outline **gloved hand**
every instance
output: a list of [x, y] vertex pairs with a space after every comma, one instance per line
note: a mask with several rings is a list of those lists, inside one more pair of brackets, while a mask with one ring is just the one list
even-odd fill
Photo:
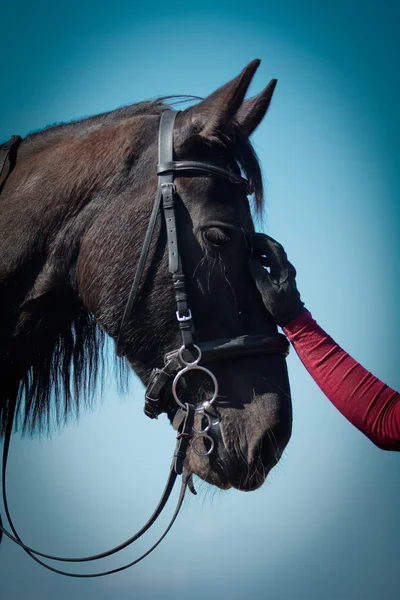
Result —
[[[282, 246], [272, 238], [264, 234], [257, 233], [252, 235], [251, 240], [254, 252], [250, 265], [250, 271], [263, 300], [265, 307], [280, 326], [284, 326], [306, 310], [302, 301], [295, 281], [296, 273], [295, 269], [288, 260], [285, 252]], [[266, 264], [270, 269], [270, 273], [261, 265]]]

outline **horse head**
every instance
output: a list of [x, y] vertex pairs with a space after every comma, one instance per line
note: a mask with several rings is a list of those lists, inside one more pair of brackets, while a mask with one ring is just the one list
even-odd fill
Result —
[[[158, 134], [161, 114], [166, 108], [162, 101], [146, 102], [28, 136], [21, 145], [17, 165], [4, 187], [5, 207], [3, 214], [19, 214], [19, 223], [13, 223], [14, 254], [3, 268], [11, 279], [15, 273], [13, 304], [8, 324], [16, 348], [25, 344], [18, 377], [27, 391], [26, 419], [39, 423], [48, 408], [51, 381], [64, 396], [64, 413], [71, 407], [70, 378], [75, 381], [75, 399], [81, 386], [90, 388], [97, 361], [98, 331], [93, 322], [117, 342], [119, 350], [146, 386], [154, 369], [162, 367], [166, 354], [182, 345], [176, 314], [173, 284], [168, 269], [167, 231], [162, 215], [158, 216], [135, 302], [127, 318], [123, 319], [157, 188]], [[196, 344], [245, 336], [275, 336], [278, 330], [263, 306], [248, 269], [252, 251], [249, 236], [255, 230], [245, 187], [236, 182], [243, 173], [254, 191], [255, 211], [262, 209], [262, 182], [259, 164], [248, 139], [268, 110], [276, 83], [274, 79], [260, 94], [248, 100], [244, 98], [259, 61], [252, 61], [240, 75], [176, 117], [173, 136], [174, 160], [208, 163], [234, 175], [231, 179], [208, 173], [183, 172], [174, 178], [177, 234]], [[289, 384], [283, 355], [241, 353], [224, 357], [208, 365], [219, 384], [218, 398], [214, 401], [209, 433], [215, 448], [204, 457], [191, 450], [186, 456], [186, 468], [217, 487], [251, 490], [260, 486], [280, 457], [290, 437], [292, 417]], [[180, 378], [178, 396], [199, 406], [210, 397], [209, 377], [202, 371]], [[163, 406], [172, 422], [177, 407], [170, 386], [163, 393]], [[25, 257], [25, 270], [30, 275], [21, 283], [21, 256]], [[197, 414], [195, 425], [201, 429], [203, 416]]]

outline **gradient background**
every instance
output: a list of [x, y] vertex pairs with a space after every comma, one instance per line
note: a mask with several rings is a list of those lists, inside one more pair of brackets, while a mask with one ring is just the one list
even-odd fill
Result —
[[[205, 1], [195, 9], [180, 1], [169, 4], [155, 1], [138, 5], [133, 1], [51, 2], [7, 2], [1, 11], [1, 84], [0, 139], [29, 132], [55, 122], [71, 120], [160, 95], [184, 93], [204, 96], [237, 74], [253, 57], [263, 59], [249, 93], [258, 93], [273, 76], [280, 79], [269, 114], [253, 138], [265, 172], [268, 208], [263, 229], [281, 241], [298, 271], [298, 281], [304, 300], [322, 326], [367, 368], [396, 389], [400, 389], [399, 362], [399, 204], [399, 9], [396, 2], [341, 0], [328, 4], [315, 1], [241, 2]], [[67, 579], [45, 571], [6, 539], [0, 550], [0, 598], [6, 600], [29, 598], [49, 600], [201, 599], [347, 600], [400, 598], [399, 526], [400, 456], [379, 450], [343, 419], [324, 397], [292, 351], [289, 362], [294, 408], [294, 433], [283, 458], [262, 489], [252, 493], [220, 492], [201, 484], [199, 497], [189, 497], [175, 527], [156, 552], [132, 570], [103, 579], [86, 581]], [[97, 403], [96, 410], [47, 439], [13, 439], [10, 460], [9, 496], [16, 522], [26, 542], [53, 553], [79, 555], [101, 551], [125, 539], [147, 519], [162, 490], [174, 444], [173, 432], [165, 421], [152, 422], [142, 415], [143, 388], [135, 379], [128, 397], [119, 400], [110, 374], [103, 400]], [[147, 540], [106, 563], [114, 567], [135, 556], [157, 538], [152, 533]]]

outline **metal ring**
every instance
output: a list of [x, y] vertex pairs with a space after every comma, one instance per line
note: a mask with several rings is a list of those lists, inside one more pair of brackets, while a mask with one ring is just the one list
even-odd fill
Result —
[[198, 415], [199, 413], [203, 418], [203, 416], [207, 418], [208, 423], [204, 429], [200, 429], [200, 430], [197, 429], [193, 426], [192, 428], [195, 433], [199, 435], [204, 434], [211, 428], [211, 418], [207, 413], [198, 411]]
[[197, 350], [198, 354], [198, 357], [192, 362], [187, 362], [183, 357], [183, 351], [187, 349], [185, 345], [182, 345], [178, 352], [178, 356], [181, 363], [187, 367], [192, 367], [198, 364], [202, 357], [202, 353], [200, 349], [197, 345], [194, 344], [193, 347]]
[[[206, 456], [210, 455], [213, 451], [215, 446], [214, 441], [211, 437], [206, 434], [200, 434], [193, 438], [191, 442], [191, 448], [193, 452], [199, 456]], [[206, 438], [210, 441], [211, 445], [210, 449], [207, 451], [202, 452], [198, 450], [196, 450], [195, 445], [197, 441], [202, 438]]]
[[174, 398], [177, 403], [181, 408], [185, 409], [186, 405], [178, 398], [177, 393], [177, 384], [179, 380], [182, 376], [190, 371], [194, 370], [198, 370], [203, 372], [207, 374], [211, 379], [214, 385], [214, 392], [212, 398], [208, 401], [210, 405], [215, 401], [218, 395], [218, 382], [216, 378], [213, 373], [204, 367], [200, 366], [195, 363], [194, 364], [190, 364], [179, 371], [176, 375], [173, 381], [172, 386], [172, 393]]
[[[195, 410], [196, 413], [206, 413], [207, 409], [210, 409], [211, 406], [214, 401], [215, 400], [210, 401], [206, 400], [198, 407]], [[211, 409], [213, 410], [209, 413], [211, 414], [214, 414], [215, 410], [216, 409]]]

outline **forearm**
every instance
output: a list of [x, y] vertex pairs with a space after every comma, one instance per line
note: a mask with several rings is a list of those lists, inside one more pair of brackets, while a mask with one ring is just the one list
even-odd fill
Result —
[[314, 320], [309, 312], [305, 312], [290, 323], [283, 329], [294, 347], [305, 367], [324, 393], [337, 409], [356, 427], [380, 448], [388, 450], [400, 450], [400, 397], [399, 393], [387, 386], [358, 363], [330, 338]]

